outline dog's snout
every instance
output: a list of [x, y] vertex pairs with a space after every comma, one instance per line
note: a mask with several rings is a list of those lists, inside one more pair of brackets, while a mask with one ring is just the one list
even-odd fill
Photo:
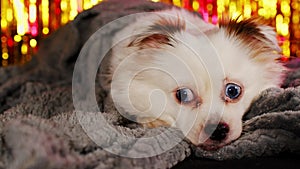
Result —
[[226, 138], [227, 135], [229, 131], [229, 127], [228, 124], [224, 123], [220, 123], [218, 124], [209, 124], [205, 126], [204, 130], [206, 134], [210, 134], [210, 139], [216, 141], [221, 141]]

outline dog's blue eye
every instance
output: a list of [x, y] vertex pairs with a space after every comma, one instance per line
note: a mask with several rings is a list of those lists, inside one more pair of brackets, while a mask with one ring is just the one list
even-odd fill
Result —
[[181, 103], [188, 103], [194, 100], [194, 95], [191, 89], [185, 88], [180, 88], [182, 89], [178, 89], [176, 92], [176, 96], [177, 100]]
[[228, 83], [226, 86], [225, 91], [225, 95], [230, 99], [235, 99], [239, 97], [241, 93], [241, 87], [239, 85], [232, 83]]

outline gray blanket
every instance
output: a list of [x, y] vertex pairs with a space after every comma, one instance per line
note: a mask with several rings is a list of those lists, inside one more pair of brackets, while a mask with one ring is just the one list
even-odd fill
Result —
[[[36, 57], [28, 65], [0, 68], [0, 169], [33, 168], [39, 169], [92, 168], [98, 169], [125, 168], [170, 168], [192, 154], [200, 158], [208, 158], [218, 160], [225, 160], [275, 155], [282, 153], [300, 153], [300, 61], [296, 60], [287, 64], [291, 69], [283, 84], [283, 88], [272, 88], [265, 91], [254, 101], [244, 118], [244, 130], [242, 136], [234, 142], [216, 151], [205, 151], [193, 146], [188, 140], [183, 140], [173, 148], [163, 153], [153, 157], [132, 159], [118, 156], [104, 150], [102, 146], [113, 146], [107, 143], [114, 143], [113, 137], [107, 136], [107, 139], [100, 143], [93, 142], [80, 125], [73, 107], [72, 98], [72, 74], [75, 61], [82, 46], [93, 33], [103, 25], [121, 16], [133, 13], [163, 9], [171, 7], [164, 4], [130, 0], [125, 3], [114, 3], [114, 1], [105, 2], [89, 10], [82, 13], [72, 22], [63, 27], [53, 34], [43, 42]], [[145, 129], [123, 118], [117, 111], [112, 103], [106, 96], [105, 92], [97, 88], [95, 92], [98, 97], [98, 101], [101, 108], [101, 113], [107, 122], [123, 135], [136, 137], [151, 136], [161, 132], [165, 128]], [[133, 142], [129, 143], [121, 140], [116, 147], [129, 147], [127, 151], [121, 154], [159, 151], [161, 147], [158, 143]], [[182, 139], [182, 133], [174, 129], [170, 135], [166, 134], [165, 139]], [[112, 29], [112, 33], [123, 27]]]

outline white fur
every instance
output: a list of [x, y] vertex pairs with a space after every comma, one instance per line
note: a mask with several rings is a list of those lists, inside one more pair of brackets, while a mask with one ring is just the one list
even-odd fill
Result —
[[[112, 80], [111, 93], [114, 101], [119, 109], [131, 115], [136, 115], [138, 118], [138, 122], [146, 124], [152, 120], [159, 119], [169, 125], [181, 129], [190, 141], [196, 145], [214, 145], [218, 147], [222, 146], [236, 139], [240, 136], [242, 129], [242, 117], [255, 97], [262, 91], [279, 83], [280, 77], [281, 66], [274, 62], [274, 57], [279, 56], [271, 50], [270, 53], [263, 53], [255, 58], [249, 56], [252, 49], [243, 45], [238, 38], [228, 38], [224, 30], [218, 28], [206, 23], [201, 19], [183, 10], [173, 9], [154, 13], [138, 18], [136, 22], [123, 29], [113, 40], [120, 43], [112, 49], [111, 68]], [[166, 45], [161, 48], [156, 49], [152, 48], [140, 50], [136, 47], [128, 47], [129, 43], [134, 40], [136, 34], [141, 33], [161, 17], [169, 17], [174, 20], [174, 16], [186, 20], [186, 31], [175, 33], [174, 37], [178, 40], [174, 47]], [[219, 143], [208, 140], [204, 140], [207, 136], [200, 134], [204, 127], [205, 121], [214, 121], [219, 119], [211, 117], [220, 117], [222, 122], [228, 123], [230, 130], [227, 138]], [[201, 100], [201, 104], [197, 106], [182, 105], [177, 102], [174, 96], [174, 90], [183, 86], [192, 89]], [[234, 82], [243, 86], [243, 94], [239, 100], [235, 103], [230, 103], [224, 102], [224, 87], [227, 82]], [[223, 72], [219, 73], [211, 73], [216, 65], [211, 65], [209, 58], [217, 57], [222, 67]], [[275, 35], [273, 31], [266, 27], [260, 27], [263, 32], [276, 48]], [[217, 55], [212, 54], [208, 49], [214, 47]], [[129, 35], [127, 39], [120, 41], [120, 37], [124, 37], [125, 35]], [[268, 57], [272, 59], [261, 61], [259, 58]]]

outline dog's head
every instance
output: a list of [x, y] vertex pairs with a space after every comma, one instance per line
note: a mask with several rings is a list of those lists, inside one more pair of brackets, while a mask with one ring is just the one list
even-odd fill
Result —
[[[216, 149], [238, 138], [242, 131], [242, 117], [250, 105], [252, 101], [259, 93], [267, 88], [278, 85], [281, 79], [282, 66], [276, 60], [279, 56], [280, 49], [277, 44], [276, 35], [272, 28], [265, 25], [261, 25], [254, 19], [250, 19], [239, 22], [235, 20], [223, 21], [219, 27], [203, 31], [198, 30], [199, 26], [194, 27], [191, 23], [187, 23], [183, 16], [178, 15], [174, 17], [150, 17], [151, 24], [145, 27], [135, 26], [129, 29], [142, 30], [138, 34], [119, 44], [113, 51], [114, 62], [119, 62], [113, 69], [115, 70], [111, 92], [117, 107], [131, 115], [135, 115], [140, 123], [150, 124], [149, 126], [155, 127], [161, 125], [167, 125], [179, 128], [193, 144], [208, 149]], [[193, 16], [195, 22], [204, 24], [200, 18]]]

